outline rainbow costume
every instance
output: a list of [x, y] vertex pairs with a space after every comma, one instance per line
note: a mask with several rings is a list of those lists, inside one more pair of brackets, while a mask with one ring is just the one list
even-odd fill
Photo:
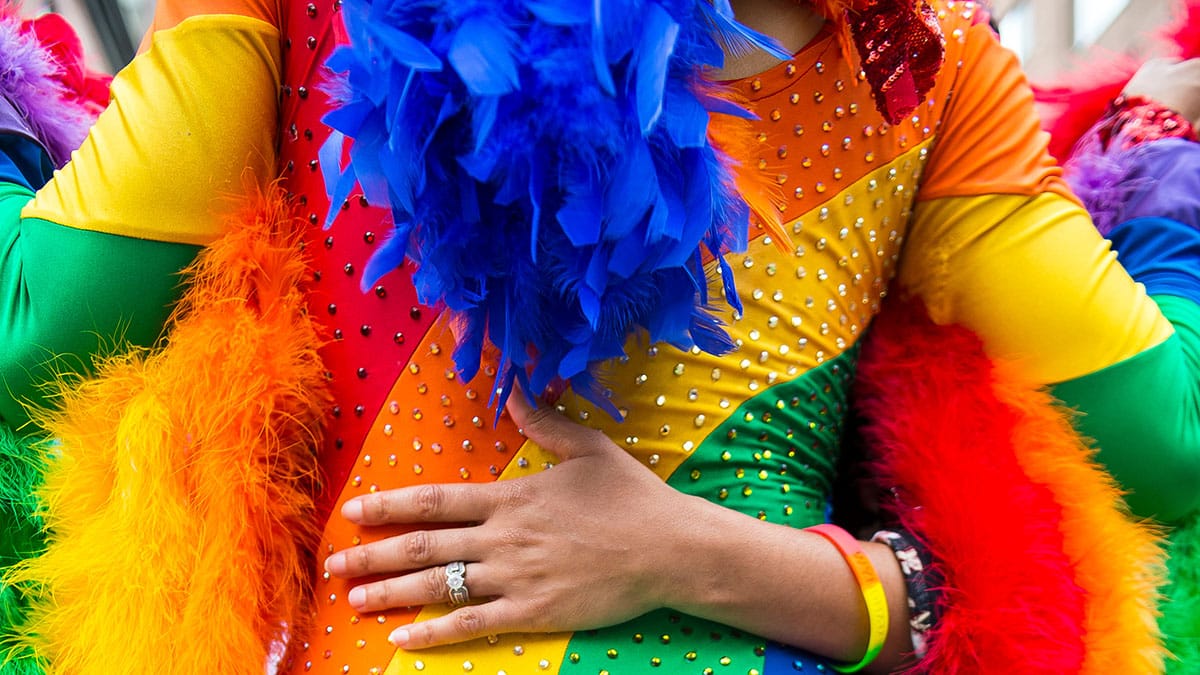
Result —
[[[556, 403], [570, 419], [602, 430], [670, 485], [760, 519], [801, 528], [825, 522], [851, 406], [866, 411], [877, 479], [894, 517], [929, 549], [941, 579], [937, 624], [928, 628], [918, 672], [1155, 672], [1164, 659], [1153, 615], [1160, 560], [1155, 532], [1128, 516], [1118, 490], [1046, 388], [1076, 410], [1139, 514], [1174, 521], [1195, 509], [1196, 435], [1195, 296], [1150, 295], [1119, 266], [1046, 152], [1023, 78], [972, 2], [936, 1], [905, 15], [916, 46], [938, 52], [942, 66], [880, 84], [852, 52], [869, 44], [852, 3], [820, 3], [831, 22], [809, 45], [767, 72], [710, 91], [688, 77], [715, 55], [696, 16], [753, 42], [721, 13], [725, 3], [641, 2], [625, 18], [579, 11], [578, 3], [213, 2], [163, 2], [149, 47], [113, 84], [114, 100], [72, 162], [12, 215], [100, 243], [87, 250], [144, 263], [138, 292], [160, 291], [138, 321], [151, 340], [181, 266], [207, 244], [161, 348], [99, 363], [97, 376], [62, 390], [60, 407], [36, 419], [54, 439], [43, 489], [49, 547], [8, 576], [34, 598], [25, 641], [49, 672], [259, 672], [269, 663], [294, 673], [788, 673], [826, 670], [822, 660], [726, 626], [663, 609], [614, 627], [571, 634], [512, 634], [413, 654], [385, 641], [393, 627], [448, 611], [439, 605], [360, 615], [345, 600], [350, 583], [321, 574], [327, 554], [400, 531], [358, 528], [330, 513], [352, 496], [416, 483], [509, 480], [549, 468], [554, 458], [523, 438], [492, 401], [513, 383], [571, 382]], [[623, 119], [636, 150], [593, 155], [607, 171], [561, 183], [576, 149], [562, 144], [522, 155], [512, 120], [535, 119], [521, 90], [549, 63], [571, 63], [593, 98], [563, 96], [552, 105]], [[283, 203], [270, 190], [231, 227], [214, 196], [236, 191], [245, 165], [262, 186], [279, 172]], [[550, 45], [590, 55], [583, 62], [533, 58], [517, 45]], [[523, 125], [542, 143], [582, 118]], [[188, 179], [175, 204], [162, 196], [166, 176]], [[332, 87], [323, 64], [348, 75]], [[551, 156], [556, 165], [506, 161]], [[680, 176], [662, 150], [679, 153]]]

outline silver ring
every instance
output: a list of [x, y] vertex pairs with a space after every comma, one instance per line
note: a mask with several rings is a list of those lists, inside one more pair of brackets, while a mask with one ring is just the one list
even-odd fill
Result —
[[448, 590], [449, 601], [451, 605], [456, 607], [464, 605], [469, 602], [469, 594], [465, 582], [465, 563], [461, 561], [456, 561], [447, 565], [445, 569], [446, 582]]

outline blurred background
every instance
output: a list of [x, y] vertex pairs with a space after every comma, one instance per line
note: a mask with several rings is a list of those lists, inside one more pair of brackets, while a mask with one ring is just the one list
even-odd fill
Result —
[[[1116, 52], [1146, 48], [1146, 32], [1172, 17], [1173, 0], [992, 0], [991, 4], [999, 25], [1002, 41], [1018, 54], [1033, 79], [1044, 82], [1071, 66], [1081, 51], [1094, 44]], [[26, 0], [23, 11], [30, 13], [51, 10], [64, 14], [81, 33], [95, 68], [111, 72], [128, 63], [151, 17], [155, 0]]]

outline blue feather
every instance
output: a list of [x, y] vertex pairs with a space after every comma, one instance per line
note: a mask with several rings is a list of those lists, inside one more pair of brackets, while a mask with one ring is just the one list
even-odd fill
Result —
[[[708, 306], [709, 282], [701, 262], [707, 251], [716, 259], [728, 304], [741, 310], [725, 254], [745, 246], [749, 228], [749, 207], [729, 187], [727, 170], [706, 137], [710, 114], [753, 116], [713, 93], [698, 75], [724, 58], [718, 42], [743, 46], [769, 43], [734, 22], [726, 0], [544, 0], [344, 0], [349, 47], [337, 49], [326, 64], [341, 76], [327, 88], [339, 105], [324, 118], [336, 132], [320, 151], [323, 174], [336, 207], [356, 180], [370, 201], [390, 208], [395, 228], [363, 268], [363, 288], [410, 260], [419, 300], [459, 314], [463, 326], [453, 358], [466, 377], [475, 373], [488, 343], [500, 352], [493, 402], [501, 406], [518, 382], [531, 395], [560, 378], [615, 417], [617, 408], [594, 373], [597, 363], [624, 354], [631, 335], [641, 333], [676, 346], [719, 353], [734, 346]], [[351, 139], [348, 165], [341, 171], [343, 144], [338, 132]]]
[[501, 96], [514, 90], [517, 85], [517, 69], [512, 38], [503, 27], [498, 26], [482, 17], [472, 17], [464, 22], [456, 31], [448, 55], [448, 59], [470, 92], [476, 96]]
[[364, 27], [368, 35], [376, 41], [379, 54], [383, 57], [404, 65], [413, 70], [435, 72], [442, 69], [442, 61], [424, 44], [410, 35], [385, 23], [371, 22]]
[[710, 112], [693, 96], [684, 92], [669, 90], [665, 93], [664, 103], [668, 112], [663, 118], [661, 122], [673, 143], [681, 148], [694, 148], [703, 147], [707, 142], [707, 126]]
[[485, 97], [475, 101], [476, 105], [472, 120], [472, 133], [475, 140], [474, 149], [477, 153], [485, 145], [497, 119], [500, 101], [498, 97]]
[[743, 56], [756, 51], [762, 51], [782, 61], [790, 60], [793, 55], [786, 50], [773, 38], [749, 28], [737, 22], [733, 17], [731, 12], [727, 15], [710, 9], [708, 15], [722, 43], [728, 52], [736, 56]]
[[525, 0], [524, 4], [527, 9], [535, 15], [537, 19], [551, 25], [560, 26], [569, 26], [587, 23], [590, 15], [587, 6], [579, 2], [564, 2], [557, 0]]
[[337, 215], [341, 204], [347, 199], [356, 182], [354, 174], [349, 170], [341, 171], [340, 166], [345, 137], [341, 132], [333, 131], [322, 145], [318, 152], [318, 162], [321, 167], [323, 179], [326, 185], [333, 186], [330, 192], [330, 206], [325, 223], [325, 228], [330, 227]]
[[668, 73], [667, 62], [673, 52], [680, 27], [661, 6], [652, 3], [645, 12], [641, 43], [638, 53], [636, 84], [636, 95], [638, 118], [642, 134], [648, 134], [662, 113], [664, 91]]
[[606, 42], [603, 21], [603, 0], [592, 0], [592, 17], [591, 44], [593, 66], [600, 85], [609, 96], [615, 95], [616, 90], [609, 67], [606, 51]]
[[[581, 180], [572, 181], [566, 191], [562, 206], [557, 213], [557, 221], [573, 246], [578, 247], [597, 244], [600, 240], [603, 211], [603, 201], [590, 176], [586, 176]], [[588, 172], [578, 172], [584, 175]]]
[[408, 243], [407, 238], [401, 232], [397, 231], [387, 238], [365, 265], [360, 283], [360, 288], [364, 293], [371, 289], [380, 278], [403, 265]]
[[605, 239], [614, 240], [624, 238], [630, 234], [653, 204], [658, 190], [657, 178], [648, 145], [639, 137], [633, 137], [617, 158], [609, 184], [604, 195], [604, 204], [606, 219]]
[[734, 19], [734, 12], [730, 0], [713, 0], [712, 2], [713, 10], [720, 16], [729, 19]]

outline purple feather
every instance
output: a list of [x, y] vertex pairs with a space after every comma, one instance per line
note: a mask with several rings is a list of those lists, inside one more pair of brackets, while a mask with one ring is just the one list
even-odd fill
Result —
[[1097, 229], [1106, 238], [1115, 226], [1123, 221], [1123, 210], [1131, 194], [1139, 189], [1145, 181], [1128, 181], [1129, 174], [1135, 166], [1136, 154], [1134, 150], [1105, 152], [1097, 139], [1086, 145], [1077, 146], [1065, 169], [1065, 178], [1090, 214]]
[[71, 101], [67, 92], [55, 77], [60, 71], [60, 67], [40, 44], [32, 32], [22, 33], [19, 18], [3, 14], [0, 18], [0, 93], [19, 110], [23, 118], [22, 129], [5, 129], [26, 134], [41, 143], [56, 166], [60, 167], [68, 161], [72, 152], [80, 146], [94, 121], [94, 115]]

